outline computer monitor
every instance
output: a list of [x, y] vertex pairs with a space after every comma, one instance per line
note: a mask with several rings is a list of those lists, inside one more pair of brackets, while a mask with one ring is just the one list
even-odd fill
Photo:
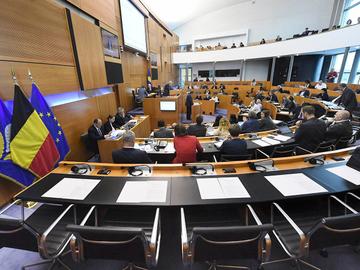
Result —
[[176, 111], [176, 102], [174, 101], [160, 101], [160, 111], [167, 111], [169, 112]]

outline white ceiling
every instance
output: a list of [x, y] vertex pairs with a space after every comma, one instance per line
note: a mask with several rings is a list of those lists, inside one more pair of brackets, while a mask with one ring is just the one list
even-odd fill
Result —
[[[185, 23], [199, 16], [233, 5], [239, 4], [245, 2], [254, 1], [256, 0], [141, 0], [142, 3], [157, 17], [166, 24], [169, 28], [173, 30]], [[218, 18], [221, 19], [227, 19], [225, 18]]]

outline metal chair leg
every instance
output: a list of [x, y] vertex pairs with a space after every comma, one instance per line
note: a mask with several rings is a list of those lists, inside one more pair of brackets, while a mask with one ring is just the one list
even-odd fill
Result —
[[299, 262], [313, 269], [317, 270], [321, 270], [321, 269], [303, 260], [299, 260]]
[[57, 257], [57, 262], [58, 262], [67, 270], [71, 270], [71, 269], [62, 259], [58, 258]]
[[53, 259], [45, 259], [47, 260], [43, 260], [43, 261], [32, 264], [22, 266], [22, 268], [20, 269], [25, 270], [27, 268], [34, 267], [32, 266], [37, 266], [45, 264], [48, 264], [53, 262]]

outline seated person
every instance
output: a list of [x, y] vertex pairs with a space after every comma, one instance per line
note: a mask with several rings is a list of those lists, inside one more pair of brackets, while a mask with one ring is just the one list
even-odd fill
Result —
[[294, 112], [296, 108], [296, 104], [294, 100], [294, 98], [295, 97], [291, 96], [288, 98], [284, 97], [285, 100], [283, 100], [283, 107], [289, 111], [290, 113], [294, 113]]
[[123, 136], [123, 147], [122, 149], [114, 150], [112, 153], [113, 162], [115, 163], [132, 164], [147, 164], [152, 163], [146, 152], [141, 150], [137, 149], [134, 148], [135, 140], [135, 136], [134, 132], [130, 131], [126, 131], [124, 135]]
[[270, 93], [269, 96], [269, 101], [271, 102], [278, 103], [279, 101], [277, 95], [275, 93], [276, 90], [272, 90], [268, 93]]
[[202, 153], [203, 149], [199, 142], [197, 138], [193, 136], [187, 135], [186, 128], [181, 124], [177, 124], [174, 129], [175, 133], [174, 143], [174, 147], [176, 151], [176, 156], [174, 160], [173, 159], [173, 163], [187, 163], [196, 162], [197, 160], [196, 156], [197, 152]]
[[163, 120], [159, 120], [158, 123], [158, 128], [160, 128], [156, 131], [154, 131], [154, 138], [174, 138], [172, 130], [166, 128], [165, 126], [165, 122]]
[[89, 147], [92, 152], [96, 154], [100, 153], [99, 152], [97, 141], [100, 140], [105, 139], [107, 136], [104, 131], [102, 125], [102, 120], [98, 118], [93, 121], [93, 125], [88, 129], [88, 133]]
[[305, 97], [309, 97], [310, 96], [310, 92], [307, 88], [303, 87], [299, 92], [299, 94], [298, 92], [299, 96]]
[[210, 80], [207, 76], [206, 78], [206, 82], [210, 82]]
[[214, 100], [216, 106], [219, 102], [219, 97], [218, 99], [217, 95], [214, 95], [214, 96], [210, 98], [210, 100]]
[[124, 108], [120, 107], [119, 106], [116, 114], [115, 117], [115, 124], [119, 127], [123, 126], [125, 124], [133, 118], [131, 115], [127, 114], [125, 114], [125, 112]]
[[251, 81], [250, 85], [252, 86], [256, 86], [256, 82], [255, 78]]
[[260, 41], [260, 44], [265, 44], [266, 42], [264, 38]]
[[244, 140], [239, 138], [239, 135], [241, 131], [240, 127], [236, 124], [230, 126], [229, 131], [231, 138], [232, 139], [225, 140], [219, 150], [221, 154], [232, 155], [246, 155], [247, 153], [247, 144]]
[[327, 89], [325, 88], [322, 89], [323, 92], [315, 96], [321, 99], [322, 100], [326, 101], [330, 101], [330, 98], [327, 92]]
[[232, 48], [236, 48], [236, 46], [234, 42], [231, 47]]
[[246, 46], [242, 43], [244, 42], [240, 42], [239, 47], [243, 47]]
[[261, 131], [272, 130], [276, 129], [276, 126], [270, 116], [270, 114], [269, 110], [263, 110], [260, 115], [261, 115], [261, 119], [259, 121], [259, 128]]
[[305, 80], [305, 84], [304, 87], [307, 88], [313, 88], [315, 87], [311, 84], [310, 80]]
[[237, 124], [238, 123], [238, 119], [236, 115], [235, 114], [231, 114], [230, 117], [229, 121], [231, 125], [233, 124]]
[[211, 90], [212, 89], [217, 89], [218, 88], [215, 82], [212, 84]]
[[[302, 107], [302, 113], [305, 121], [298, 121], [297, 124], [298, 128], [295, 133], [294, 137], [296, 142], [300, 147], [309, 151], [313, 152], [317, 147], [325, 138], [326, 129], [326, 125], [324, 121], [320, 120], [315, 117], [315, 108], [311, 105]], [[307, 153], [306, 151], [303, 152]]]
[[225, 90], [226, 89], [224, 84], [221, 83], [219, 86], [220, 91], [221, 90]]
[[137, 94], [136, 98], [137, 102], [143, 102], [144, 98], [148, 96], [149, 94], [144, 86], [143, 86], [139, 88]]
[[107, 121], [104, 125], [103, 127], [105, 134], [108, 134], [115, 130], [120, 128], [120, 126], [118, 126], [115, 120], [115, 116], [109, 115], [107, 119]]
[[213, 127], [218, 127], [219, 125], [219, 123], [223, 116], [221, 115], [217, 115], [214, 122]]
[[221, 118], [219, 122], [219, 124], [218, 128], [214, 130], [214, 135], [216, 136], [225, 137], [229, 136], [229, 131], [228, 131], [230, 126], [230, 122], [225, 118]]
[[315, 85], [315, 89], [317, 89], [321, 90], [325, 88], [327, 88], [327, 86], [325, 82], [324, 84], [322, 80], [318, 80], [320, 81]]
[[253, 111], [249, 111], [248, 115], [248, 119], [247, 120], [244, 116], [244, 122], [241, 128], [241, 133], [259, 132], [259, 123], [257, 118], [257, 114]]
[[275, 40], [275, 41], [279, 42], [277, 41], [282, 41], [282, 37], [281, 39], [280, 35], [278, 35]]
[[326, 135], [325, 135], [327, 140], [335, 139], [337, 140], [344, 137], [351, 137], [352, 135], [352, 125], [350, 119], [350, 114], [349, 112], [345, 110], [341, 110], [336, 113], [334, 117], [334, 121], [329, 125], [326, 131]]
[[257, 98], [256, 103], [254, 99], [251, 103], [251, 106], [249, 110], [255, 112], [255, 114], [257, 114], [261, 112], [262, 108], [262, 103], [260, 99], [258, 99]]
[[204, 137], [206, 136], [206, 132], [207, 130], [206, 126], [202, 124], [203, 120], [203, 117], [200, 115], [196, 117], [196, 124], [190, 125], [187, 130], [188, 135], [190, 135], [198, 137]]
[[261, 88], [260, 91], [259, 89], [255, 96], [255, 100], [259, 100], [258, 99], [262, 101], [264, 98], [265, 100], [264, 92]]

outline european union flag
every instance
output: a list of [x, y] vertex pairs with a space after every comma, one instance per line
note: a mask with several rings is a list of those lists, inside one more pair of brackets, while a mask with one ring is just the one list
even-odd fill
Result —
[[37, 112], [41, 118], [43, 122], [49, 131], [53, 139], [56, 144], [60, 157], [59, 161], [63, 160], [69, 152], [70, 150], [65, 136], [60, 124], [53, 113], [51, 109], [42, 95], [36, 84], [33, 83], [32, 86], [31, 103], [34, 108]]
[[21, 184], [22, 186], [27, 186], [33, 183], [35, 176], [28, 171], [18, 166], [12, 162], [10, 152], [10, 140], [11, 120], [12, 116], [1, 99], [0, 100], [0, 177], [2, 177]]

